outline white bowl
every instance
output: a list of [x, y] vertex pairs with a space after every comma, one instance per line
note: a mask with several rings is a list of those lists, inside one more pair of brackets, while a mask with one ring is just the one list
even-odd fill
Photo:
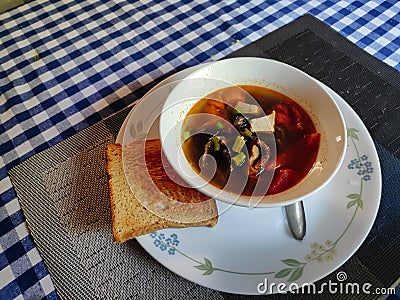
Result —
[[[231, 204], [254, 207], [272, 207], [288, 205], [305, 198], [316, 192], [326, 185], [337, 172], [343, 160], [347, 142], [346, 128], [343, 117], [336, 103], [317, 81], [305, 73], [289, 65], [276, 61], [267, 59], [242, 57], [223, 60], [208, 64], [194, 72], [175, 85], [166, 99], [160, 119], [160, 136], [163, 150], [169, 162], [179, 175], [190, 185], [207, 195]], [[183, 142], [181, 133], [182, 123], [186, 115], [197, 101], [214, 91], [233, 85], [255, 85], [272, 89], [285, 95], [294, 100], [306, 110], [313, 121], [317, 130], [321, 135], [320, 145], [316, 161], [306, 177], [294, 186], [287, 190], [277, 194], [264, 196], [245, 196], [222, 190], [209, 183], [195, 172], [190, 166], [184, 154], [181, 146]]]

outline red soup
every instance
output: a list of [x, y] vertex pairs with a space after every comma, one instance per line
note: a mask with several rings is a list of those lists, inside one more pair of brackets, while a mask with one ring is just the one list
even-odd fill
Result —
[[276, 194], [286, 190], [295, 185], [305, 177], [315, 162], [319, 147], [320, 137], [311, 118], [301, 106], [286, 96], [273, 90], [257, 86], [243, 85], [235, 87], [230, 87], [219, 90], [203, 98], [193, 106], [185, 118], [182, 129], [183, 145], [183, 152], [194, 170], [213, 185], [221, 189], [238, 194], [259, 196]]

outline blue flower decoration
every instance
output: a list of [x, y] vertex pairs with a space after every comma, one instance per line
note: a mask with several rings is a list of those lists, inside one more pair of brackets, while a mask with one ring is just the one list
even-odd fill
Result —
[[179, 240], [176, 239], [172, 241], [171, 245], [176, 246], [180, 245], [179, 244]]
[[160, 247], [161, 243], [161, 241], [157, 239], [155, 240], [153, 241], [155, 242], [153, 242], [156, 247]]
[[365, 181], [369, 181], [371, 178], [371, 176], [367, 174], [368, 175], [364, 175], [362, 179]]
[[357, 169], [357, 173], [361, 178], [362, 176], [362, 180], [367, 181], [371, 180], [371, 176], [367, 174], [369, 174], [373, 173], [373, 169], [372, 164], [369, 160], [368, 162], [368, 156], [364, 154], [359, 158], [361, 159], [352, 159], [348, 165], [348, 169], [352, 170]]
[[359, 168], [359, 164], [360, 165], [357, 159], [353, 159], [348, 166], [349, 169]]
[[154, 240], [153, 244], [162, 251], [168, 250], [168, 254], [173, 256], [176, 252], [176, 248], [175, 247], [179, 245], [178, 235], [176, 234], [172, 234], [168, 237], [166, 237], [164, 233], [162, 233], [154, 232], [149, 235], [150, 237], [154, 239]]

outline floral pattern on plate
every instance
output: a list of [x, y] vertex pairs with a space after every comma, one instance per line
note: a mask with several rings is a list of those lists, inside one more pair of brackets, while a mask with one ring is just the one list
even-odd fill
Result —
[[363, 181], [369, 181], [374, 170], [370, 161], [368, 161], [368, 156], [364, 154], [360, 156], [356, 143], [359, 139], [357, 134], [359, 131], [354, 128], [347, 128], [347, 134], [355, 150], [357, 157], [351, 160], [347, 167], [348, 169], [357, 170], [357, 174], [360, 178], [359, 190], [358, 193], [352, 193], [345, 196], [351, 200], [347, 204], [347, 209], [355, 207], [352, 216], [341, 234], [333, 241], [328, 239], [323, 243], [313, 242], [311, 245], [311, 252], [304, 257], [305, 262], [300, 261], [292, 258], [280, 260], [286, 267], [278, 271], [254, 272], [241, 272], [215, 267], [210, 259], [204, 257], [202, 262], [182, 252], [178, 249], [179, 243], [179, 239], [178, 234], [174, 233], [166, 237], [164, 233], [155, 232], [149, 235], [154, 241], [154, 246], [159, 248], [162, 251], [167, 251], [169, 255], [174, 255], [178, 253], [188, 259], [195, 263], [194, 268], [203, 271], [202, 275], [211, 275], [216, 271], [245, 275], [267, 275], [274, 274], [274, 278], [287, 278], [287, 282], [293, 282], [300, 278], [303, 274], [304, 269], [309, 263], [314, 262], [321, 263], [333, 260], [337, 252], [336, 246], [349, 229], [355, 218], [359, 209], [363, 209], [364, 205], [362, 199], [363, 185]]

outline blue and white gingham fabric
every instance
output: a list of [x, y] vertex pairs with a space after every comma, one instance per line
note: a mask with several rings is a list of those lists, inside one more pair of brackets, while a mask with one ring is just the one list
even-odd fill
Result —
[[25, 159], [65, 139], [127, 105], [122, 98], [164, 74], [204, 62], [218, 59], [252, 42], [307, 13], [314, 15], [366, 51], [396, 69], [400, 71], [400, 2], [396, 0], [354, 1], [307, 0], [291, 1], [249, 0], [144, 0], [140, 1], [116, 0], [96, 0], [86, 1], [64, 0], [38, 0], [0, 15], [0, 293], [0, 299], [24, 298], [28, 299], [57, 298], [51, 279], [29, 233], [7, 171]]

